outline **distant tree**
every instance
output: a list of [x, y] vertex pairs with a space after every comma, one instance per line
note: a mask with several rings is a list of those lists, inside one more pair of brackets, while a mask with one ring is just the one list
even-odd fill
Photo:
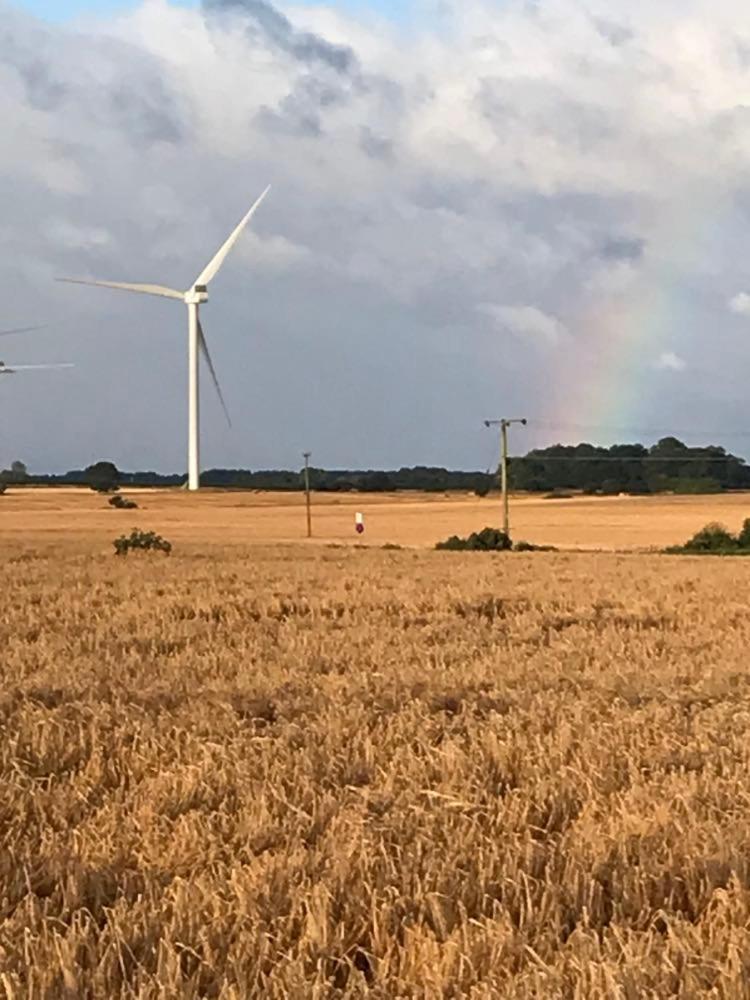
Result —
[[25, 482], [28, 477], [28, 473], [26, 465], [22, 462], [16, 459], [11, 465], [9, 482], [19, 484]]
[[100, 461], [87, 467], [84, 473], [87, 482], [91, 489], [97, 492], [105, 493], [114, 492], [119, 489], [120, 474], [114, 463], [106, 461]]
[[687, 446], [678, 439], [672, 436], [668, 436], [659, 440], [650, 450], [651, 455], [672, 455], [676, 453], [685, 452], [688, 450]]

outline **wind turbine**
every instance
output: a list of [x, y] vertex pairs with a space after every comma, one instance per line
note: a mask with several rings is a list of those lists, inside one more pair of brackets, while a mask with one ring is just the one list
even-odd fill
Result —
[[[69, 363], [52, 364], [16, 365], [9, 366], [4, 361], [0, 360], [0, 375], [9, 375], [16, 374], [21, 371], [58, 369], [63, 368], [70, 368], [75, 366]], [[38, 330], [44, 328], [40, 326], [31, 326], [27, 327], [15, 328], [0, 331], [0, 337], [9, 336]]]
[[252, 206], [228, 238], [187, 291], [183, 292], [162, 285], [64, 278], [58, 280], [70, 283], [105, 287], [180, 300], [188, 306], [188, 367], [189, 371], [188, 406], [188, 489], [194, 491], [200, 488], [199, 432], [199, 355], [203, 354], [227, 420], [231, 424], [230, 419], [200, 321], [199, 307], [208, 301], [208, 285], [218, 272], [246, 226], [269, 191], [269, 185]]

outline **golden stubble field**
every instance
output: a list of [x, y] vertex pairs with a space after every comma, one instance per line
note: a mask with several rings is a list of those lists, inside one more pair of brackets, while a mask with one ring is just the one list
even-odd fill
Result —
[[233, 533], [216, 523], [202, 535], [175, 524], [150, 523], [177, 542], [173, 556], [113, 558], [106, 543], [130, 515], [92, 509], [90, 537], [69, 510], [30, 514], [24, 531], [14, 531], [3, 497], [0, 727], [0, 996], [11, 998], [380, 998], [733, 998], [750, 996], [750, 713], [748, 561], [606, 553], [472, 554], [241, 543], [250, 518], [244, 510]]
[[[113, 511], [105, 499], [86, 489], [13, 489], [0, 500], [0, 542], [26, 538], [33, 545], [95, 542], [106, 547], [115, 535], [136, 526], [154, 530], [186, 545], [304, 542], [306, 529], [304, 498], [300, 493], [270, 493], [203, 491], [198, 497], [179, 490], [124, 490], [141, 505], [137, 511]], [[587, 550], [643, 550], [680, 544], [711, 520], [721, 522], [738, 531], [745, 517], [750, 517], [750, 494], [739, 493], [719, 496], [582, 498], [555, 500], [524, 496], [512, 499], [512, 537], [546, 545]], [[452, 534], [463, 535], [502, 522], [499, 497], [478, 498], [473, 495], [403, 494], [316, 494], [312, 503], [315, 542], [349, 544], [358, 540], [354, 532], [354, 512], [363, 511], [366, 521], [365, 545], [399, 544], [404, 546], [429, 547]]]

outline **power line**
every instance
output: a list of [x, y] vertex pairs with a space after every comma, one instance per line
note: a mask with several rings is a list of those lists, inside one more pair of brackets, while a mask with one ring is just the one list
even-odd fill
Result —
[[592, 455], [588, 456], [548, 456], [531, 452], [525, 455], [513, 457], [511, 461], [546, 462], [576, 462], [601, 463], [605, 462], [618, 463], [667, 463], [671, 462], [682, 464], [694, 462], [704, 464], [709, 463], [732, 462], [744, 465], [743, 460], [735, 456], [719, 456], [713, 457], [687, 456], [683, 458], [668, 456], [663, 457], [647, 455], [643, 456], [625, 456], [621, 457]]
[[720, 430], [690, 429], [680, 428], [654, 427], [618, 426], [550, 421], [536, 420], [529, 421], [529, 428], [533, 429], [537, 427], [555, 430], [604, 431], [614, 433], [638, 433], [646, 435], [652, 435], [663, 434], [667, 436], [681, 435], [686, 436], [750, 437], [750, 430], [737, 430], [729, 431], [725, 428]]

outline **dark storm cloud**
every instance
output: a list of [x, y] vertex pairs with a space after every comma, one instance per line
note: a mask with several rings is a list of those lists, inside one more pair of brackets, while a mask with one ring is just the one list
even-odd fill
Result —
[[352, 49], [345, 46], [336, 45], [313, 33], [297, 30], [286, 16], [265, 0], [203, 0], [204, 10], [208, 13], [232, 13], [241, 15], [247, 19], [255, 36], [262, 35], [264, 39], [302, 62], [323, 64], [341, 74], [352, 75], [358, 73], [358, 61]]

